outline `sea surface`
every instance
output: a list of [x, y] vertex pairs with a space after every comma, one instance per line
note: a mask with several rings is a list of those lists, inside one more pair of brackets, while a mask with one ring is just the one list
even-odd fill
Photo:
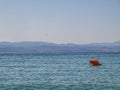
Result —
[[[10, 53], [4, 54], [6, 53], [0, 53], [0, 90], [120, 90], [120, 53], [88, 53], [70, 54], [22, 54]], [[88, 61], [92, 59], [98, 59], [99, 61], [102, 65], [100, 66], [91, 66]]]

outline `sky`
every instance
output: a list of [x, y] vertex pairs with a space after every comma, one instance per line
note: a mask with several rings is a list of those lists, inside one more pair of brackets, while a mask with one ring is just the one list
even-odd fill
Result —
[[5, 41], [17, 42], [22, 41], [41, 41], [59, 43], [76, 43], [80, 44], [82, 43], [103, 42], [108, 42], [119, 41], [120, 39], [120, 0], [0, 0], [0, 42]]

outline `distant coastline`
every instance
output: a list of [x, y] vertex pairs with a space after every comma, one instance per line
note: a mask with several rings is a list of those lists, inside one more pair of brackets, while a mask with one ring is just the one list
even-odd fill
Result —
[[25, 41], [23, 42], [0, 42], [0, 53], [36, 53], [47, 54], [51, 54], [55, 53], [53, 54], [57, 53], [55, 54], [63, 53], [67, 54], [68, 53], [74, 53], [89, 52], [120, 52], [120, 41], [118, 41], [111, 43], [99, 43], [83, 44], [76, 44], [72, 43], [64, 44], [60, 44], [45, 42], [37, 41], [39, 42], [29, 41]]

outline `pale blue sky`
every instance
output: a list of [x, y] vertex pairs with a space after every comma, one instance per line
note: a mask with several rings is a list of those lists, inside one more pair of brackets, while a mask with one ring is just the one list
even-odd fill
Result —
[[82, 43], [101, 42], [111, 42], [120, 40], [120, 0], [0, 0], [0, 41], [43, 41], [59, 43]]

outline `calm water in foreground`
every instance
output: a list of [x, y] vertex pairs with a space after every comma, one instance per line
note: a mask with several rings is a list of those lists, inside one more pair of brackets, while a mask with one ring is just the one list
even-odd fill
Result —
[[[32, 54], [2, 54], [1, 52], [0, 57], [0, 90], [120, 90], [120, 53], [85, 53], [69, 55], [68, 54], [54, 55], [55, 54], [50, 55]], [[99, 59], [99, 60], [102, 64], [102, 66], [94, 67], [88, 64], [90, 59]]]

